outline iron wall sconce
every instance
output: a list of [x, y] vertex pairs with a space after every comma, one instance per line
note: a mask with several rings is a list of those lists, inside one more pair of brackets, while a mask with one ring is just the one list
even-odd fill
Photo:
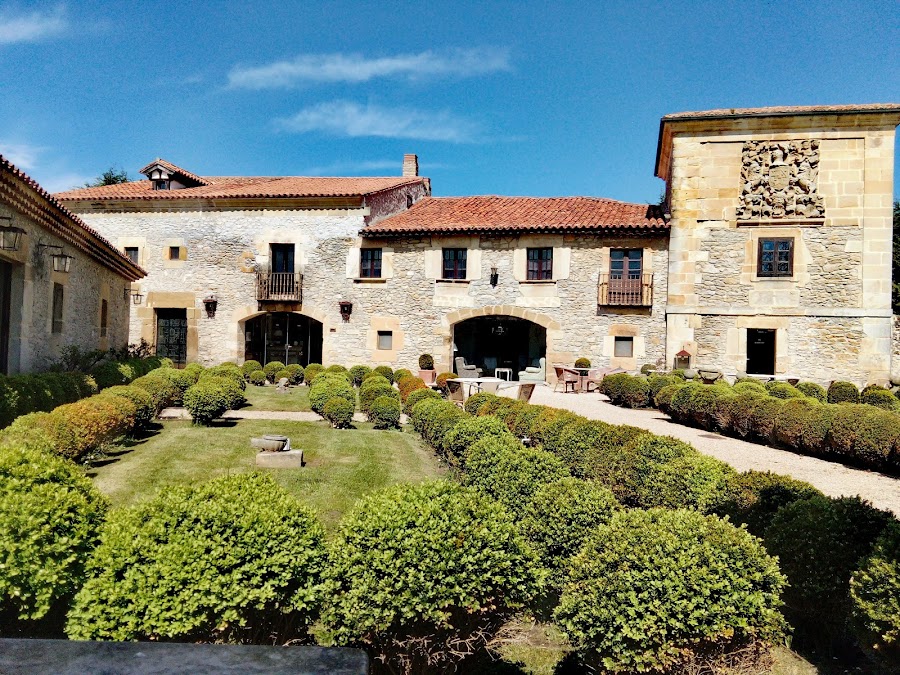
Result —
[[18, 251], [21, 241], [21, 236], [27, 232], [21, 228], [11, 225], [12, 219], [11, 215], [6, 217], [0, 217], [0, 249], [11, 251]]
[[54, 245], [39, 243], [38, 246], [39, 250], [52, 249], [57, 251], [51, 255], [53, 272], [69, 273], [71, 269], [71, 264], [74, 257], [63, 253], [63, 248], [59, 245]]
[[345, 322], [349, 322], [352, 311], [352, 302], [346, 301], [339, 301], [339, 308], [342, 319]]
[[212, 295], [204, 298], [203, 302], [208, 318], [214, 318], [217, 310], [218, 301], [216, 295]]
[[490, 284], [492, 287], [496, 287], [498, 283], [499, 276], [497, 267], [492, 267], [490, 271]]
[[133, 304], [140, 305], [143, 299], [143, 294], [136, 290], [125, 288], [124, 291], [123, 296], [126, 301], [131, 297]]

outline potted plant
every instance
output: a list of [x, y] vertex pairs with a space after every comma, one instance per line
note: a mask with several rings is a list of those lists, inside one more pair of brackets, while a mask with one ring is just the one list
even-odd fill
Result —
[[419, 369], [418, 373], [420, 378], [428, 385], [434, 383], [436, 374], [434, 368], [434, 360], [431, 354], [421, 354], [418, 360]]

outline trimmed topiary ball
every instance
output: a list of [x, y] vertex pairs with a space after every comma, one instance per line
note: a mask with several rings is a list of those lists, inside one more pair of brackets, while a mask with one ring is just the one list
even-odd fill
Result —
[[198, 384], [210, 384], [218, 387], [225, 393], [227, 409], [239, 409], [246, 401], [242, 387], [246, 384], [241, 376], [240, 384], [233, 378], [218, 376], [212, 376], [205, 373]]
[[394, 372], [394, 380], [398, 385], [403, 379], [414, 376], [411, 370], [405, 369], [399, 369]]
[[491, 437], [504, 437], [515, 438], [504, 423], [496, 417], [492, 416], [464, 418], [455, 424], [445, 437], [444, 442], [444, 450], [448, 457], [452, 457], [458, 460], [462, 458], [467, 449], [480, 440]]
[[800, 390], [785, 382], [771, 381], [766, 383], [765, 388], [771, 396], [782, 399], [799, 398], [805, 396]]
[[588, 358], [581, 357], [576, 359], [574, 365], [575, 368], [591, 368], [591, 362]]
[[601, 525], [572, 562], [554, 618], [556, 623], [568, 637], [580, 660], [590, 667], [611, 672], [687, 672], [701, 659], [721, 650], [725, 656], [759, 644], [770, 645], [782, 639], [787, 626], [780, 612], [780, 593], [786, 584], [775, 559], [768, 554], [757, 538], [721, 519], [692, 511], [655, 509], [648, 511], [634, 510], [616, 513], [607, 525]]
[[316, 363], [310, 363], [304, 368], [306, 385], [311, 387], [315, 378], [326, 370], [322, 364]]
[[291, 372], [286, 368], [277, 372], [274, 377], [274, 382], [279, 383], [282, 379], [286, 380], [289, 385], [291, 377]]
[[285, 370], [289, 372], [289, 385], [297, 386], [303, 383], [305, 374], [304, 369], [300, 364], [288, 364], [285, 369]]
[[205, 370], [200, 376], [197, 381], [215, 377], [230, 380], [242, 391], [246, 389], [246, 382], [239, 369], [235, 366], [231, 367], [223, 366], [218, 366]]
[[341, 365], [336, 364], [327, 367], [325, 371], [327, 373], [341, 375], [343, 375], [349, 379], [348, 369]]
[[249, 380], [251, 374], [259, 370], [262, 370], [262, 365], [259, 361], [253, 360], [248, 360], [244, 362], [241, 368], [242, 372], [245, 378]]
[[498, 399], [497, 395], [489, 392], [477, 392], [466, 399], [464, 406], [464, 408], [469, 414], [474, 415], [480, 414], [480, 411], [483, 405], [488, 402], [493, 402]]
[[859, 402], [893, 412], [900, 412], [900, 402], [889, 390], [878, 387], [868, 387], [861, 395]]
[[337, 397], [343, 398], [355, 407], [356, 403], [356, 393], [349, 381], [343, 374], [319, 374], [310, 388], [309, 397], [311, 409], [318, 414], [322, 415], [326, 403], [331, 399]]
[[383, 365], [375, 367], [373, 371], [385, 377], [392, 385], [394, 382], [394, 372], [390, 366]]
[[285, 364], [279, 361], [270, 361], [265, 365], [263, 369], [269, 381], [273, 383], [275, 382], [275, 377], [277, 373], [285, 368]]
[[140, 387], [137, 386], [131, 385], [111, 387], [103, 391], [101, 395], [106, 396], [120, 396], [130, 401], [136, 408], [134, 415], [135, 425], [136, 429], [146, 428], [152, 421], [155, 417], [157, 412], [155, 407], [153, 398], [150, 393]]
[[354, 365], [348, 370], [350, 382], [358, 388], [362, 383], [364, 377], [371, 372], [371, 368], [365, 365]]
[[871, 554], [862, 561], [850, 579], [850, 593], [853, 605], [852, 616], [855, 633], [861, 645], [888, 664], [900, 665], [900, 523], [893, 521], [876, 541]]
[[796, 385], [797, 389], [802, 392], [805, 396], [813, 398], [821, 402], [827, 402], [827, 393], [825, 389], [816, 383], [810, 382], [801, 382]]
[[770, 472], [748, 471], [734, 475], [730, 478], [726, 496], [715, 510], [719, 515], [728, 516], [736, 525], [745, 524], [750, 532], [757, 536], [763, 536], [779, 509], [795, 502], [812, 497], [824, 496], [820, 491], [810, 484], [791, 477]]
[[595, 482], [570, 477], [540, 486], [534, 493], [524, 512], [521, 524], [522, 532], [535, 548], [543, 565], [551, 572], [551, 587], [557, 594], [560, 590], [570, 561], [597, 527], [607, 524], [613, 515], [623, 508], [609, 489]]
[[419, 356], [418, 361], [418, 365], [420, 370], [434, 370], [434, 359], [432, 355], [427, 353]]
[[839, 403], [844, 402], [855, 403], [859, 403], [860, 399], [860, 394], [856, 385], [850, 382], [842, 381], [833, 381], [827, 391], [827, 401], [830, 403]]
[[384, 396], [395, 398], [400, 403], [400, 392], [384, 381], [371, 378], [365, 381], [359, 392], [360, 410], [368, 415], [371, 406], [375, 399]]
[[438, 481], [418, 485], [400, 484], [361, 499], [342, 522], [337, 536], [329, 547], [327, 602], [321, 618], [336, 645], [364, 647], [373, 658], [383, 659], [390, 672], [451, 672], [458, 661], [482, 649], [506, 620], [527, 606], [537, 589], [540, 574], [535, 555], [506, 511], [496, 502], [474, 490], [450, 482]]
[[349, 428], [352, 424], [355, 406], [343, 397], [335, 397], [326, 401], [322, 410], [322, 416], [331, 423], [334, 428], [339, 429]]
[[257, 386], [263, 386], [267, 383], [267, 378], [263, 370], [258, 370], [250, 374], [249, 379], [250, 383]]
[[392, 396], [380, 396], [375, 399], [370, 406], [368, 412], [368, 420], [373, 423], [375, 429], [393, 429], [399, 426], [401, 411], [401, 402]]
[[412, 411], [416, 404], [424, 400], [431, 399], [441, 400], [442, 398], [439, 392], [427, 388], [425, 389], [418, 389], [410, 393], [404, 404], [403, 412], [407, 415], [411, 415]]
[[41, 620], [53, 609], [70, 598], [83, 582], [85, 562], [96, 544], [108, 504], [81, 469], [71, 462], [54, 455], [46, 436], [39, 432], [15, 435], [7, 431], [0, 446], [0, 561], [0, 614], [4, 619], [4, 632], [14, 633], [16, 622]]
[[452, 379], [457, 377], [456, 373], [448, 372], [444, 372], [437, 375], [435, 383], [441, 390], [445, 395], [447, 392], [447, 380]]
[[216, 419], [221, 417], [229, 408], [227, 395], [224, 389], [215, 382], [204, 382], [192, 386], [184, 393], [184, 405], [191, 415], [194, 423], [208, 426]]
[[245, 643], [271, 644], [303, 636], [317, 614], [322, 599], [321, 576], [326, 564], [324, 531], [313, 512], [285, 492], [269, 475], [250, 473], [221, 477], [199, 486], [163, 488], [154, 499], [114, 512], [102, 531], [101, 541], [87, 565], [88, 580], [78, 594], [68, 617], [67, 633], [71, 639], [130, 641], [134, 640]]

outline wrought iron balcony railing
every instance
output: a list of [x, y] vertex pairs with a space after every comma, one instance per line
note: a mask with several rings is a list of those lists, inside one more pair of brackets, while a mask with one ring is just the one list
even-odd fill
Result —
[[605, 306], [617, 306], [648, 307], [652, 306], [653, 292], [653, 273], [646, 273], [639, 276], [631, 276], [619, 274], [601, 274], [599, 279], [598, 300], [598, 305]]
[[264, 302], [302, 302], [302, 289], [303, 275], [298, 273], [257, 273], [257, 286], [256, 293], [257, 301]]

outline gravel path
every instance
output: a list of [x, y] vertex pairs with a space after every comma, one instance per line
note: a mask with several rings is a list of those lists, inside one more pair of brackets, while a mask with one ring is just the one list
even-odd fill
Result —
[[776, 472], [809, 482], [827, 495], [836, 497], [858, 495], [872, 502], [876, 507], [889, 510], [900, 517], [900, 480], [880, 473], [851, 468], [843, 465], [721, 435], [671, 422], [667, 416], [657, 410], [632, 410], [614, 406], [598, 393], [577, 394], [553, 392], [551, 387], [537, 387], [530, 402], [569, 410], [586, 417], [614, 424], [627, 424], [646, 429], [656, 434], [669, 435], [691, 444], [701, 452], [727, 462], [739, 471], [754, 470]]

